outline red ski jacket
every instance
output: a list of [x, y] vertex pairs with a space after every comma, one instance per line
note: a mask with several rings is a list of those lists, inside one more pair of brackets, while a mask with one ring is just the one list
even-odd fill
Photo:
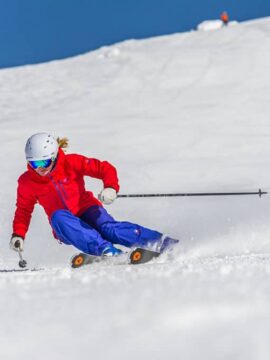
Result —
[[66, 155], [60, 148], [54, 169], [47, 176], [39, 176], [28, 164], [28, 170], [18, 178], [18, 184], [16, 209], [13, 222], [13, 233], [24, 238], [28, 230], [33, 210], [36, 203], [39, 203], [44, 209], [49, 219], [54, 211], [61, 209], [66, 209], [72, 212], [74, 215], [79, 216], [88, 208], [94, 205], [102, 205], [99, 200], [94, 197], [93, 193], [85, 190], [84, 175], [103, 180], [104, 187], [109, 187], [114, 188], [118, 193], [119, 187], [116, 169], [108, 162], [82, 156], [83, 155], [72, 154]]

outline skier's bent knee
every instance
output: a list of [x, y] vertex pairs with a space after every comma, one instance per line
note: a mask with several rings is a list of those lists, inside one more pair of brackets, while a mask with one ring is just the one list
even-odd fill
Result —
[[55, 223], [56, 222], [57, 222], [63, 218], [65, 216], [69, 215], [70, 213], [69, 211], [64, 209], [62, 209], [54, 211], [52, 215], [51, 216], [51, 221]]

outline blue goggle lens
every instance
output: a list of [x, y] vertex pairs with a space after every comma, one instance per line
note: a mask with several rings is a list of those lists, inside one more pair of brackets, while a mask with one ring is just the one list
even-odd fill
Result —
[[44, 160], [39, 160], [33, 161], [29, 161], [30, 166], [34, 169], [41, 168], [46, 168], [50, 166], [52, 164], [53, 160], [51, 159], [48, 159]]

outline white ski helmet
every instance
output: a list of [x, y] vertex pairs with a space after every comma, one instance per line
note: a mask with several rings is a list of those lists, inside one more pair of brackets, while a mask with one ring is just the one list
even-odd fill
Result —
[[56, 158], [58, 153], [58, 144], [56, 140], [55, 140], [53, 136], [47, 133], [38, 133], [33, 135], [28, 139], [26, 143], [25, 150], [26, 160], [29, 161], [43, 160]]

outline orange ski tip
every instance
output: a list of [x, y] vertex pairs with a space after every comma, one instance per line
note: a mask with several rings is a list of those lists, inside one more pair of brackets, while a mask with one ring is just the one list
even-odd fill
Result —
[[83, 264], [84, 260], [82, 255], [80, 255], [76, 256], [73, 260], [73, 265], [75, 265], [77, 267]]
[[142, 253], [138, 250], [136, 251], [132, 254], [132, 260], [135, 262], [140, 261], [142, 257]]

